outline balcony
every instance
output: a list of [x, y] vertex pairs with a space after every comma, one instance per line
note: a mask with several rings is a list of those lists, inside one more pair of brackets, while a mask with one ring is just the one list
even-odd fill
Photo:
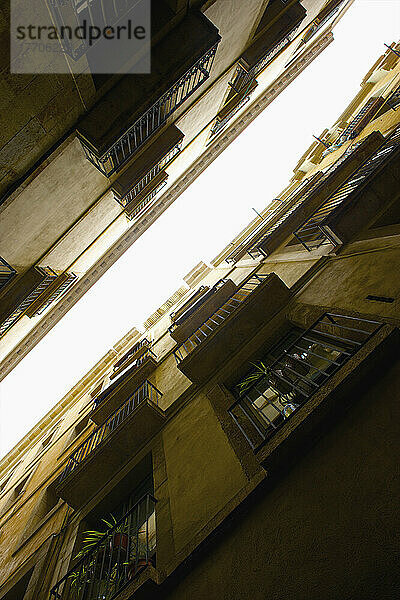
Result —
[[399, 182], [398, 163], [400, 152], [400, 129], [392, 134], [380, 147], [374, 155], [363, 163], [347, 181], [317, 210], [293, 234], [306, 250], [310, 251], [323, 245], [330, 244], [337, 246], [354, 240], [359, 233], [370, 225], [391, 204], [395, 202], [399, 194]]
[[32, 267], [22, 275], [14, 281], [14, 285], [7, 290], [2, 303], [2, 308], [0, 316], [0, 337], [6, 333], [24, 314], [31, 318], [42, 313], [48, 306], [63, 295], [76, 279], [75, 273], [65, 273], [58, 275], [49, 267]]
[[244, 387], [239, 399], [230, 407], [228, 412], [254, 451], [258, 451], [269, 439], [277, 433], [293, 415], [309, 402], [311, 397], [326, 385], [329, 379], [345, 365], [383, 326], [381, 322], [343, 315], [326, 313], [306, 331], [296, 336], [294, 340], [282, 340], [276, 353], [272, 352], [273, 359], [262, 369], [255, 372], [253, 382], [249, 376], [239, 384], [238, 388]]
[[210, 131], [210, 137], [212, 138], [221, 132], [235, 115], [250, 101], [251, 96], [258, 84], [254, 78], [249, 81], [249, 85], [241, 90], [242, 91], [230, 98], [219, 112], [213, 125]]
[[265, 231], [255, 244], [251, 251], [258, 250], [262, 255], [267, 256], [285, 245], [293, 236], [293, 232], [300, 226], [336, 192], [379, 147], [384, 139], [379, 132], [373, 132], [355, 148], [342, 156], [326, 171], [302, 194], [293, 202], [288, 210]]
[[102, 486], [106, 484], [121, 467], [149, 440], [159, 431], [165, 419], [164, 412], [157, 406], [162, 395], [149, 381], [145, 381], [101, 426], [94, 429], [86, 439], [73, 453], [68, 459], [65, 469], [55, 483], [55, 492], [75, 509], [84, 505]]
[[211, 289], [207, 286], [203, 286], [176, 312], [171, 314], [172, 324], [169, 329], [171, 336], [177, 343], [181, 343], [190, 335], [230, 298], [235, 292], [237, 287], [231, 280], [221, 279]]
[[4, 259], [0, 257], [0, 291], [9, 283], [16, 274], [16, 270], [7, 263]]
[[371, 120], [376, 117], [381, 108], [385, 102], [385, 100], [382, 96], [378, 98], [370, 98], [361, 110], [355, 116], [349, 124], [340, 135], [333, 145], [325, 151], [323, 155], [329, 154], [340, 147], [348, 141], [357, 137]]
[[122, 78], [93, 108], [82, 120], [78, 128], [78, 135], [88, 160], [107, 177], [117, 171], [166, 123], [168, 118], [209, 78], [214, 58], [220, 38], [216, 28], [201, 12], [193, 11], [188, 13], [172, 32], [152, 49], [152, 73], [145, 76], [127, 76]]
[[111, 376], [109, 385], [95, 398], [94, 402], [95, 406], [90, 416], [91, 420], [98, 425], [102, 425], [121, 405], [134, 391], [142, 382], [144, 382], [157, 366], [157, 357], [151, 350], [142, 344], [141, 348], [126, 361], [121, 368], [114, 372]]
[[306, 43], [330, 20], [339, 9], [341, 4], [343, 4], [344, 0], [330, 0], [317, 17], [307, 29], [306, 33], [302, 37], [302, 41]]
[[291, 292], [275, 274], [261, 275], [256, 274], [248, 277], [224, 303], [219, 307], [189, 336], [182, 343], [174, 352], [178, 367], [182, 373], [195, 383], [202, 383], [209, 377], [234, 353], [278, 312], [282, 309], [291, 297]]
[[78, 561], [73, 566], [68, 572], [52, 589], [50, 593], [50, 600], [111, 600], [115, 598], [124, 590], [129, 591], [129, 587], [143, 570], [147, 567], [155, 565], [156, 553], [156, 527], [155, 508], [156, 500], [151, 494], [147, 494], [126, 513], [114, 526], [106, 531], [98, 543]]
[[272, 6], [267, 6], [257, 31], [255, 35], [255, 39], [251, 45], [243, 54], [239, 60], [234, 77], [229, 84], [234, 91], [238, 93], [242, 92], [247, 89], [249, 85], [276, 57], [294, 38], [297, 30], [302, 21], [306, 15], [305, 9], [297, 2], [288, 7], [285, 2], [279, 0]]
[[148, 203], [153, 192], [157, 193], [165, 183], [168, 175], [163, 171], [181, 151], [184, 134], [172, 124], [148, 146], [145, 151], [132, 161], [130, 165], [120, 174], [111, 187], [115, 198], [124, 209], [130, 219], [136, 215], [138, 206], [147, 199]]

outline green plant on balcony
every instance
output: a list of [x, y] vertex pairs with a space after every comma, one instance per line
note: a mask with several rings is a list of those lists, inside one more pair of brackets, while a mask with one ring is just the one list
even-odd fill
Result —
[[[120, 563], [121, 554], [126, 553], [129, 539], [127, 534], [123, 532], [123, 523], [116, 527], [117, 521], [113, 515], [110, 515], [109, 520], [105, 519], [100, 519], [107, 527], [107, 531], [89, 530], [84, 532], [81, 549], [73, 559], [78, 560], [83, 559], [78, 568], [71, 573], [69, 577], [71, 583], [71, 587], [79, 599], [81, 591], [95, 581], [99, 584], [98, 587], [102, 588], [102, 579], [106, 579], [106, 586], [108, 591], [118, 588], [120, 582], [124, 577], [122, 566], [127, 563]], [[109, 538], [109, 544], [100, 545], [101, 540], [105, 539], [109, 534], [109, 529], [113, 529], [113, 533]], [[98, 598], [102, 599], [107, 597], [99, 590]], [[90, 555], [97, 545], [99, 549], [90, 556]], [[107, 565], [107, 569], [102, 569], [103, 565]], [[85, 562], [85, 557], [88, 557]]]

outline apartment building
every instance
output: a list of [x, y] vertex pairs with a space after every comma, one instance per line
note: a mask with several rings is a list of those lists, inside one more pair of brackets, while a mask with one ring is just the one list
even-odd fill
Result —
[[[0, 224], [0, 293], [1, 377], [5, 376], [212, 161], [333, 39], [332, 30], [353, 0], [213, 0], [158, 0], [152, 2], [152, 74], [103, 75], [91, 72], [90, 56], [75, 48], [65, 47], [66, 61], [80, 63], [80, 74], [29, 75], [8, 73], [8, 52], [2, 54], [3, 98], [0, 168], [1, 217]], [[75, 11], [78, 21], [104, 4], [101, 0], [86, 2], [53, 0], [48, 5], [61, 22], [64, 11]], [[0, 15], [5, 26], [8, 16], [4, 8]]]
[[[0, 514], [1, 600], [123, 600], [142, 598], [177, 600], [191, 598], [320, 600], [398, 598], [399, 580], [395, 564], [399, 490], [397, 474], [398, 392], [400, 382], [399, 279], [394, 276], [400, 260], [400, 113], [396, 99], [400, 44], [393, 44], [365, 78], [360, 95], [334, 127], [326, 131], [296, 166], [293, 179], [282, 193], [277, 208], [269, 207], [208, 265], [200, 261], [184, 278], [184, 284], [144, 323], [143, 331], [130, 330], [0, 463]], [[359, 119], [360, 110], [383, 98], [369, 119]]]

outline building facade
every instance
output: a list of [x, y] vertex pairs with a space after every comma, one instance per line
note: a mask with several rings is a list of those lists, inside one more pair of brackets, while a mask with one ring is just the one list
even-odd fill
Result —
[[184, 284], [145, 322], [143, 331], [130, 330], [0, 463], [0, 524], [1, 600], [124, 600], [140, 598], [187, 599], [348, 599], [398, 598], [399, 580], [395, 565], [399, 491], [397, 462], [400, 319], [400, 280], [392, 275], [400, 263], [400, 112], [397, 107], [400, 44], [393, 44], [365, 78], [360, 93], [334, 127], [326, 131], [297, 164], [293, 179], [278, 200], [233, 240], [210, 265], [199, 263], [184, 279]]
[[[7, 51], [3, 56], [4, 90], [1, 95], [5, 100], [0, 156], [0, 213], [0, 293], [1, 377], [5, 376], [208, 165], [333, 39], [332, 30], [353, 0], [231, 0], [198, 1], [158, 0], [152, 3], [152, 73], [148, 75], [105, 76], [90, 73], [90, 57], [67, 48], [66, 60], [80, 62], [83, 73], [76, 75], [9, 75]], [[61, 20], [63, 11], [80, 8], [79, 14], [88, 16], [85, 1], [49, 2]], [[97, 1], [88, 5], [93, 9], [103, 2]], [[9, 15], [1, 13], [5, 26]]]

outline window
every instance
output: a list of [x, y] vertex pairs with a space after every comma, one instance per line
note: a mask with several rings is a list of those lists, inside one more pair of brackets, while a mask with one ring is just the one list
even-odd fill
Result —
[[254, 449], [271, 437], [278, 428], [317, 391], [323, 386], [326, 382], [383, 324], [377, 322], [344, 315], [326, 313], [307, 330], [299, 334], [298, 330], [293, 330], [259, 363], [238, 384], [235, 390], [240, 399], [228, 410], [231, 416]]

